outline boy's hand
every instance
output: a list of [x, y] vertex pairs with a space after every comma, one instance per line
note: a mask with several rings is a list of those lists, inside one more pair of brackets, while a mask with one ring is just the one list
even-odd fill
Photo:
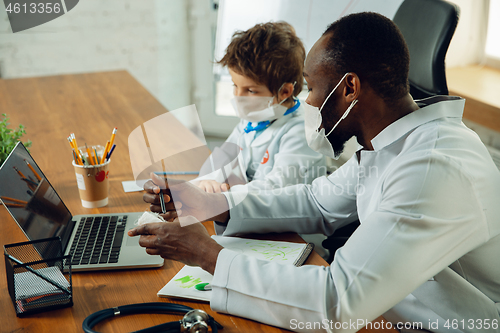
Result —
[[208, 193], [216, 193], [227, 192], [229, 189], [229, 184], [225, 183], [220, 183], [214, 180], [202, 180], [196, 185], [203, 190]]

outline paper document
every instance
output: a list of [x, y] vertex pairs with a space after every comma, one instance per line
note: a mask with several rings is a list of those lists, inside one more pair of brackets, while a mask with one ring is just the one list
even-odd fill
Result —
[[[236, 237], [212, 236], [218, 243], [227, 249], [260, 259], [279, 263], [300, 266], [304, 263], [313, 248], [312, 244], [247, 239]], [[204, 291], [196, 289], [196, 285], [204, 283], [211, 283], [213, 276], [199, 267], [185, 266], [156, 294], [161, 297], [186, 298], [210, 302], [212, 290]]]
[[[55, 286], [32, 273], [28, 271], [26, 272], [17, 273], [14, 275], [15, 293], [16, 300], [24, 299], [32, 297], [54, 293], [62, 293], [62, 291]], [[36, 270], [37, 272], [52, 281], [69, 290], [70, 285], [69, 282], [58, 267], [47, 267]]]

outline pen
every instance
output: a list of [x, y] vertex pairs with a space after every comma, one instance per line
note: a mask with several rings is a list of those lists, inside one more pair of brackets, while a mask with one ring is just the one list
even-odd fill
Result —
[[110, 150], [108, 154], [107, 155], [106, 160], [109, 160], [111, 156], [111, 155], [113, 152], [116, 146], [116, 144], [113, 144], [113, 145]]
[[164, 172], [153, 172], [157, 175], [197, 175], [200, 173], [197, 171], [168, 171]]
[[[67, 294], [71, 294], [70, 293], [66, 288], [62, 286], [58, 283], [48, 278], [41, 274], [40, 273], [29, 266], [25, 266], [24, 268], [25, 268], [32, 273], [36, 275], [44, 280], [49, 283], [61, 290]], [[24, 265], [24, 263], [16, 258], [8, 254], [7, 257], [19, 265]]]
[[162, 193], [159, 194], [161, 207], [162, 211], [162, 214], [165, 214], [166, 212], [166, 208], [164, 198], [164, 194]]
[[27, 165], [31, 170], [35, 176], [38, 180], [39, 181], [41, 181], [41, 178], [31, 165], [27, 160], [24, 160]]

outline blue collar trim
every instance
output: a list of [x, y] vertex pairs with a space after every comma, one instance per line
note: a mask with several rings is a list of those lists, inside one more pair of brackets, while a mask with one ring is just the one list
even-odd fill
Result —
[[[263, 130], [270, 126], [271, 122], [269, 120], [267, 121], [258, 122], [256, 126], [252, 126], [253, 122], [249, 122], [245, 128], [244, 129], [245, 133], [250, 133], [248, 132], [254, 131], [258, 132]], [[284, 116], [288, 115], [296, 111], [300, 106], [300, 102], [298, 99], [294, 99], [295, 103], [296, 102], [294, 106], [288, 109], [284, 114]]]
[[284, 116], [285, 116], [294, 112], [297, 111], [297, 110], [300, 106], [300, 101], [298, 99], [294, 99], [295, 103], [296, 102], [294, 106], [288, 109], [284, 114]]
[[270, 126], [271, 122], [269, 121], [264, 121], [257, 123], [256, 127], [252, 126], [252, 122], [249, 122], [244, 130], [247, 134], [248, 133], [252, 131], [261, 131], [265, 129]]

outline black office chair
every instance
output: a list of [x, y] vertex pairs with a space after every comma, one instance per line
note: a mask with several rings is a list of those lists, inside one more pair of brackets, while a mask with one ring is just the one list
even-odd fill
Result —
[[405, 0], [401, 5], [395, 15], [393, 21], [400, 29], [408, 46], [410, 55], [410, 68], [409, 72], [410, 92], [414, 99], [420, 99], [436, 95], [448, 95], [448, 91], [445, 70], [445, 56], [458, 22], [459, 14], [459, 8], [454, 4], [441, 0]]

